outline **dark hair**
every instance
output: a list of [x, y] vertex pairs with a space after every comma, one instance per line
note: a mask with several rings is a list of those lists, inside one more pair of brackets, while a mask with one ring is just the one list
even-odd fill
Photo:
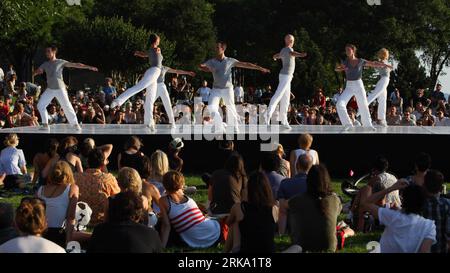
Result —
[[247, 177], [247, 176], [244, 165], [244, 161], [241, 155], [236, 152], [233, 152], [226, 161], [225, 164], [225, 169], [229, 171], [235, 178], [239, 180], [248, 178]]
[[258, 171], [253, 173], [249, 176], [248, 185], [248, 202], [258, 207], [272, 207], [274, 204], [274, 199], [270, 185], [267, 177], [263, 172]]
[[269, 172], [275, 171], [279, 170], [281, 164], [281, 160], [279, 156], [273, 152], [263, 152], [262, 155], [261, 163], [261, 167], [264, 171]]
[[124, 146], [125, 150], [127, 150], [131, 148], [133, 148], [137, 150], [141, 150], [140, 149], [143, 145], [140, 139], [136, 136], [132, 136], [126, 141]]
[[44, 233], [47, 228], [46, 209], [45, 203], [41, 199], [37, 198], [23, 198], [20, 204], [16, 210], [15, 222], [18, 230], [25, 234], [30, 235], [39, 235]]
[[59, 145], [59, 141], [58, 140], [54, 138], [51, 138], [46, 141], [45, 152], [45, 153], [51, 157], [55, 155], [57, 153]]
[[67, 153], [76, 153], [77, 149], [78, 139], [73, 136], [68, 136], [61, 141], [59, 147], [59, 153], [61, 157], [65, 157]]
[[9, 228], [13, 226], [14, 218], [14, 211], [12, 205], [8, 203], [2, 203], [4, 202], [0, 203], [0, 230], [7, 228]]
[[431, 158], [429, 155], [429, 154], [423, 152], [419, 154], [418, 154], [415, 159], [414, 162], [416, 167], [418, 171], [423, 172], [424, 172], [430, 168], [431, 166]]
[[231, 149], [231, 148], [233, 145], [233, 141], [231, 140], [224, 140], [219, 143], [219, 148], [223, 150]]
[[110, 198], [109, 203], [108, 214], [107, 221], [111, 223], [117, 223], [126, 221], [141, 222], [143, 219], [144, 214], [143, 201], [141, 196], [136, 193], [132, 191], [127, 191], [125, 192], [121, 192], [114, 196]]
[[225, 41], [221, 40], [220, 40], [216, 42], [218, 43], [216, 44], [220, 44], [224, 49], [225, 50], [226, 50], [228, 45], [227, 44]]
[[328, 171], [324, 164], [318, 165], [313, 165], [308, 173], [306, 182], [307, 184], [307, 194], [316, 200], [318, 206], [325, 215], [325, 209], [322, 200], [324, 198], [331, 195], [333, 192], [331, 188], [331, 179]]
[[357, 47], [353, 44], [347, 43], [349, 44], [346, 44], [345, 48], [351, 48], [355, 53], [355, 55], [357, 51]]
[[150, 177], [151, 173], [151, 160], [148, 156], [144, 155], [142, 159], [142, 166], [140, 175], [142, 179], [146, 179]]
[[170, 171], [164, 175], [163, 178], [162, 183], [168, 194], [171, 194], [176, 192], [182, 188], [185, 183], [185, 179], [182, 173], [177, 171]]
[[426, 197], [423, 187], [413, 184], [403, 189], [402, 194], [402, 208], [404, 213], [409, 214], [421, 214], [423, 207], [425, 203]]
[[154, 44], [157, 40], [159, 37], [157, 34], [153, 33], [151, 34], [150, 34], [149, 38], [149, 42], [150, 44]]
[[303, 154], [298, 157], [296, 165], [297, 170], [301, 168], [301, 169], [305, 171], [309, 171], [309, 170], [312, 166], [313, 165], [312, 158], [309, 154]]
[[88, 155], [88, 164], [89, 168], [96, 169], [97, 169], [103, 166], [105, 162], [105, 156], [102, 150], [98, 148], [94, 148], [96, 149], [91, 150]]
[[431, 194], [437, 194], [441, 192], [443, 188], [444, 180], [444, 176], [440, 171], [434, 170], [428, 170], [424, 178], [424, 185], [423, 185], [427, 192]]
[[50, 44], [52, 45], [48, 45], [47, 48], [50, 48], [53, 52], [57, 52], [58, 51], [58, 47], [54, 44]]
[[380, 172], [385, 172], [387, 171], [389, 167], [389, 163], [387, 159], [385, 157], [381, 156], [377, 156], [374, 161], [373, 164], [373, 169]]

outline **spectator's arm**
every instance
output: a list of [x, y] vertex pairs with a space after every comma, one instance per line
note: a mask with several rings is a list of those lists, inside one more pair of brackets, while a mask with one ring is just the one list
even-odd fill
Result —
[[292, 177], [296, 175], [297, 171], [296, 173], [296, 167], [295, 169], [296, 165], [295, 167], [296, 161], [297, 159], [295, 155], [295, 151], [291, 151], [290, 156], [290, 161], [289, 159], [291, 171], [292, 175]]
[[77, 158], [76, 163], [76, 169], [78, 173], [82, 173], [83, 171], [82, 163], [81, 162], [80, 158]]
[[119, 153], [117, 158], [118, 166], [118, 170], [121, 170], [122, 166], [121, 161], [121, 154]]
[[105, 159], [108, 159], [112, 152], [113, 148], [113, 144], [106, 144], [104, 145], [103, 145], [99, 147], [98, 147], [103, 153], [105, 157]]
[[430, 253], [431, 251], [431, 247], [433, 244], [434, 243], [433, 240], [427, 238], [423, 240], [419, 250], [418, 253]]
[[39, 175], [42, 170], [40, 170], [38, 164], [37, 165], [37, 160], [36, 155], [33, 159], [33, 168], [34, 170], [32, 179], [32, 183], [35, 184], [37, 182]]
[[41, 174], [43, 178], [47, 178], [50, 173], [51, 170], [56, 163], [59, 159], [59, 156], [57, 155], [48, 161], [44, 169], [43, 169]]
[[79, 196], [79, 190], [78, 186], [75, 184], [70, 186], [69, 199], [69, 204], [66, 215], [66, 228], [65, 226], [66, 234], [66, 243], [67, 243], [72, 240], [72, 236], [74, 228], [75, 222], [76, 212], [76, 208]]
[[169, 237], [171, 228], [169, 219], [168, 214], [168, 204], [167, 197], [162, 197], [164, 198], [160, 198], [159, 203], [160, 211], [160, 216], [161, 226], [160, 237], [163, 248], [165, 248], [167, 244]]

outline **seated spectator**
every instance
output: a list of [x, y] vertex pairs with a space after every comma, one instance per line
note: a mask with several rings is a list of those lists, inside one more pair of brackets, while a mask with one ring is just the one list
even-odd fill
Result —
[[419, 120], [421, 120], [423, 115], [425, 111], [425, 108], [421, 102], [417, 102], [417, 104], [415, 104], [415, 109], [412, 113], [416, 119], [416, 123]]
[[75, 223], [75, 211], [79, 196], [79, 189], [77, 185], [75, 185], [73, 174], [67, 162], [60, 161], [57, 162], [49, 176], [48, 183], [45, 185], [40, 187], [36, 195], [45, 202], [46, 206], [47, 224], [48, 228], [44, 236], [47, 239], [65, 248], [67, 242], [71, 241]]
[[209, 196], [210, 194], [210, 204], [209, 208], [212, 214], [228, 214], [235, 203], [239, 203], [243, 200], [247, 198], [247, 175], [245, 169], [243, 158], [238, 154], [234, 153], [227, 160], [223, 169], [215, 171], [212, 175], [210, 181]]
[[181, 172], [183, 168], [183, 164], [184, 164], [183, 160], [179, 155], [181, 151], [181, 150], [184, 146], [184, 144], [180, 138], [174, 138], [169, 144], [168, 152], [169, 166], [171, 170], [175, 170]]
[[117, 159], [118, 165], [118, 170], [124, 167], [129, 167], [134, 169], [141, 173], [143, 168], [142, 164], [142, 160], [144, 155], [140, 150], [143, 146], [141, 140], [135, 136], [131, 136], [126, 142], [124, 147], [124, 151], [119, 154]]
[[400, 124], [401, 120], [401, 116], [397, 113], [397, 109], [395, 106], [391, 106], [389, 109], [389, 111], [386, 118], [388, 126], [395, 126]]
[[413, 118], [413, 116], [410, 111], [411, 110], [406, 110], [400, 122], [400, 125], [403, 126], [416, 126], [416, 122]]
[[414, 168], [415, 174], [406, 178], [409, 183], [411, 184], [415, 184], [421, 186], [423, 186], [424, 182], [424, 178], [428, 170], [431, 166], [431, 158], [428, 154], [424, 153], [419, 153], [414, 160]]
[[22, 150], [16, 148], [19, 144], [19, 137], [15, 134], [10, 134], [5, 137], [4, 144], [6, 147], [1, 151], [0, 156], [0, 174], [6, 174], [4, 181], [4, 185], [5, 189], [11, 189], [19, 187], [23, 187], [23, 175], [27, 174], [26, 162], [24, 154]]
[[296, 167], [298, 159], [300, 155], [306, 154], [310, 155], [311, 158], [314, 166], [320, 164], [319, 157], [318, 153], [315, 150], [311, 149], [311, 148], [313, 141], [313, 136], [309, 134], [303, 134], [299, 136], [298, 141], [299, 149], [298, 149], [291, 151], [290, 156], [290, 161], [289, 159], [291, 166], [292, 176], [295, 176], [297, 174]]
[[116, 179], [112, 174], [101, 171], [106, 168], [106, 163], [104, 154], [100, 149], [95, 149], [88, 155], [88, 164], [89, 168], [83, 173], [75, 173], [74, 176], [77, 186], [78, 185], [80, 194], [79, 197], [79, 201], [88, 203], [92, 210], [91, 220], [89, 224], [93, 226], [104, 221], [105, 214], [107, 210], [108, 202], [109, 197], [121, 192]]
[[64, 249], [56, 244], [42, 237], [47, 228], [45, 203], [41, 200], [37, 198], [23, 198], [16, 211], [15, 220], [15, 225], [18, 231], [19, 236], [8, 241], [1, 245], [0, 246], [0, 253], [67, 253]]
[[94, 229], [87, 251], [87, 253], [157, 253], [162, 251], [162, 246], [158, 234], [155, 230], [144, 225], [140, 224], [145, 216], [145, 211], [142, 205], [143, 203], [141, 196], [131, 191], [120, 193], [112, 197], [109, 204], [108, 215], [106, 222], [98, 225]]
[[56, 156], [58, 151], [59, 143], [57, 139], [51, 138], [52, 139], [48, 139], [45, 146], [44, 151], [36, 154], [33, 159], [33, 165], [34, 171], [32, 180], [33, 184], [44, 185], [46, 184], [46, 179], [42, 176], [42, 172], [50, 160]]
[[17, 232], [14, 228], [14, 211], [12, 205], [8, 203], [2, 203], [4, 202], [0, 203], [0, 245], [18, 236]]
[[436, 226], [436, 237], [437, 243], [430, 248], [432, 253], [449, 253], [450, 237], [450, 200], [440, 195], [442, 194], [444, 187], [444, 176], [441, 172], [434, 170], [430, 170], [425, 174], [424, 188], [427, 196], [423, 210], [422, 216], [428, 219], [433, 220]]
[[425, 110], [421, 119], [421, 125], [424, 126], [431, 126], [429, 127], [435, 126], [435, 118], [432, 114], [431, 112], [432, 110], [433, 109], [429, 108]]
[[278, 143], [277, 148], [274, 152], [279, 156], [280, 160], [280, 165], [278, 170], [277, 171], [278, 173], [287, 178], [291, 177], [291, 172], [290, 165], [289, 161], [288, 161], [284, 159], [285, 155], [284, 149], [282, 145]]
[[394, 106], [398, 108], [400, 112], [402, 112], [403, 106], [403, 99], [401, 96], [400, 92], [398, 88], [395, 88], [395, 91], [391, 93], [390, 98], [389, 96], [389, 101], [391, 106]]
[[450, 126], [450, 118], [444, 116], [444, 112], [442, 110], [438, 110], [436, 114], [435, 126]]
[[[80, 156], [79, 156], [82, 163], [83, 169], [87, 169], [89, 167], [88, 164], [88, 156], [91, 151], [97, 148], [103, 151], [106, 160], [108, 161], [109, 156], [111, 155], [113, 149], [113, 145], [112, 144], [108, 144], [102, 145], [97, 147], [94, 139], [90, 138], [85, 138], [87, 139], [84, 139], [81, 147]], [[104, 170], [105, 172], [108, 170]]]
[[29, 114], [25, 112], [25, 108], [23, 104], [21, 103], [17, 103], [15, 108], [13, 112], [9, 115], [9, 123], [14, 127], [34, 126], [38, 126], [38, 124], [37, 117], [32, 116]]
[[302, 154], [299, 158], [296, 164], [297, 175], [291, 178], [286, 179], [281, 182], [277, 195], [279, 203], [280, 210], [279, 211], [278, 228], [280, 234], [284, 234], [286, 229], [287, 223], [287, 218], [289, 206], [288, 205], [288, 200], [293, 197], [299, 194], [305, 193], [307, 189], [307, 185], [306, 181], [308, 172], [313, 165], [311, 156], [307, 154]]
[[[168, 163], [163, 163], [161, 167], [161, 165], [157, 164], [161, 169], [157, 170], [156, 173], [162, 173], [161, 176], [158, 174], [152, 174], [153, 170], [152, 165], [152, 161], [146, 156], [144, 156], [143, 163], [143, 168], [141, 176], [142, 182], [142, 192], [145, 197], [150, 201], [150, 205], [154, 213], [158, 214], [160, 212], [159, 205], [159, 200], [162, 195], [160, 191], [165, 195], [165, 190], [162, 182], [162, 178], [164, 174], [168, 172]], [[161, 186], [158, 188], [154, 185]]]
[[301, 246], [304, 252], [320, 252], [324, 251], [333, 252], [337, 249], [337, 242], [336, 231], [337, 219], [342, 209], [342, 205], [340, 199], [331, 189], [331, 180], [327, 169], [322, 165], [316, 165], [311, 168], [308, 174], [307, 181], [307, 189], [306, 193], [297, 195], [289, 200], [289, 217], [291, 225], [291, 233], [292, 243]]
[[227, 221], [228, 225], [232, 227], [232, 236], [227, 237], [232, 239], [232, 252], [249, 253], [273, 253], [275, 250], [274, 236], [276, 227], [273, 213], [274, 209], [274, 201], [267, 177], [261, 172], [256, 172], [250, 175], [248, 183], [248, 200], [241, 203], [237, 203], [232, 207], [230, 215]]
[[151, 156], [150, 160], [148, 162], [149, 166], [147, 167], [150, 171], [149, 176], [145, 177], [146, 181], [155, 186], [158, 190], [160, 195], [165, 195], [165, 190], [162, 181], [163, 176], [169, 171], [169, 161], [167, 156], [164, 152], [160, 150], [156, 150]]
[[110, 105], [113, 100], [117, 97], [117, 91], [115, 87], [114, 85], [113, 87], [113, 79], [111, 78], [106, 78], [105, 81], [105, 85], [102, 89], [105, 95], [105, 103], [109, 105]]
[[266, 175], [269, 181], [272, 191], [272, 196], [273, 196], [276, 201], [277, 199], [278, 191], [282, 180], [286, 178], [278, 173], [277, 172], [281, 163], [280, 157], [276, 154], [272, 152], [266, 152], [261, 155], [263, 156], [262, 157], [260, 167], [261, 171]]
[[[183, 189], [185, 182], [184, 176], [180, 172], [174, 171], [170, 171], [163, 176], [163, 183], [168, 196], [164, 196], [160, 199], [161, 217], [161, 229], [160, 234], [163, 247], [174, 245], [181, 245], [186, 244], [193, 248], [207, 248], [217, 244], [221, 236], [219, 222], [205, 217], [198, 207], [195, 201], [184, 194]], [[176, 231], [171, 233], [172, 228]]]
[[[425, 194], [422, 187], [415, 185], [408, 186], [407, 180], [401, 180], [389, 188], [381, 191], [372, 195], [362, 204], [365, 210], [369, 211], [385, 228], [380, 241], [380, 249], [381, 253], [429, 253], [432, 245], [436, 243], [436, 227], [433, 221], [424, 218], [420, 215], [425, 204]], [[393, 210], [389, 208], [379, 207], [376, 203], [386, 195], [397, 190], [402, 190], [403, 204], [402, 211]]]
[[78, 141], [74, 136], [70, 136], [63, 139], [60, 144], [58, 148], [58, 154], [53, 157], [47, 164], [42, 172], [43, 178], [47, 178], [51, 170], [55, 165], [59, 161], [64, 161], [68, 163], [74, 173], [79, 173], [83, 172], [83, 169], [80, 157], [77, 154], [78, 146]]

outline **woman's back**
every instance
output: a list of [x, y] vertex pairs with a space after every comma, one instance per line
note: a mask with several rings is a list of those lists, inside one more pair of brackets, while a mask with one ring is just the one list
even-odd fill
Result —
[[294, 150], [296, 160], [294, 166], [296, 166], [297, 162], [299, 157], [304, 154], [309, 154], [307, 155], [311, 156], [313, 165], [318, 165], [319, 163], [318, 154], [315, 150], [311, 149], [306, 151], [307, 150], [300, 149], [296, 149], [298, 150]]
[[16, 148], [11, 146], [10, 146], [3, 149], [0, 154], [0, 170], [8, 175], [22, 174], [20, 167], [26, 164], [25, 161], [24, 155], [22, 150]]
[[[48, 224], [48, 227], [53, 228], [62, 228], [66, 218], [67, 211], [69, 204], [69, 194], [71, 185], [66, 185], [65, 189], [58, 195], [58, 190], [61, 186], [48, 185], [40, 187], [38, 191], [37, 196], [45, 201], [46, 205], [46, 212]], [[52, 195], [56, 195], [53, 198]]]
[[128, 167], [132, 168], [136, 170], [140, 173], [140, 170], [142, 170], [143, 164], [142, 165], [143, 154], [139, 151], [133, 152], [123, 151], [121, 154], [120, 164], [122, 168], [124, 167]]
[[243, 220], [239, 222], [239, 227], [241, 238], [241, 245], [240, 252], [263, 253], [271, 253], [275, 251], [274, 237], [275, 233], [275, 223], [272, 211], [272, 207], [257, 207], [247, 202], [241, 203], [241, 208], [243, 215]]

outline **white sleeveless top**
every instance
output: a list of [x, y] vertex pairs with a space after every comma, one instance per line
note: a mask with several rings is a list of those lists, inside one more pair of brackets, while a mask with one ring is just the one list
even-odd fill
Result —
[[211, 246], [220, 238], [220, 226], [219, 222], [205, 217], [198, 207], [194, 200], [188, 197], [188, 201], [184, 203], [178, 204], [174, 203], [169, 196], [167, 196], [169, 201], [169, 210], [168, 215], [171, 225], [185, 242], [191, 247], [196, 248], [206, 248]]
[[43, 185], [39, 188], [37, 196], [45, 201], [46, 205], [46, 215], [49, 228], [62, 228], [66, 219], [67, 211], [69, 204], [69, 194], [71, 185], [67, 185], [67, 186], [63, 193], [56, 197], [49, 198], [44, 196], [43, 191]]
[[[301, 155], [308, 154], [312, 159], [313, 165], [319, 165], [318, 154], [315, 150], [311, 149], [308, 151], [306, 151], [302, 149], [296, 149], [298, 150], [294, 150], [295, 156], [296, 158], [294, 166], [298, 165], [297, 164], [298, 159]], [[293, 173], [295, 174], [297, 173], [294, 167]]]

